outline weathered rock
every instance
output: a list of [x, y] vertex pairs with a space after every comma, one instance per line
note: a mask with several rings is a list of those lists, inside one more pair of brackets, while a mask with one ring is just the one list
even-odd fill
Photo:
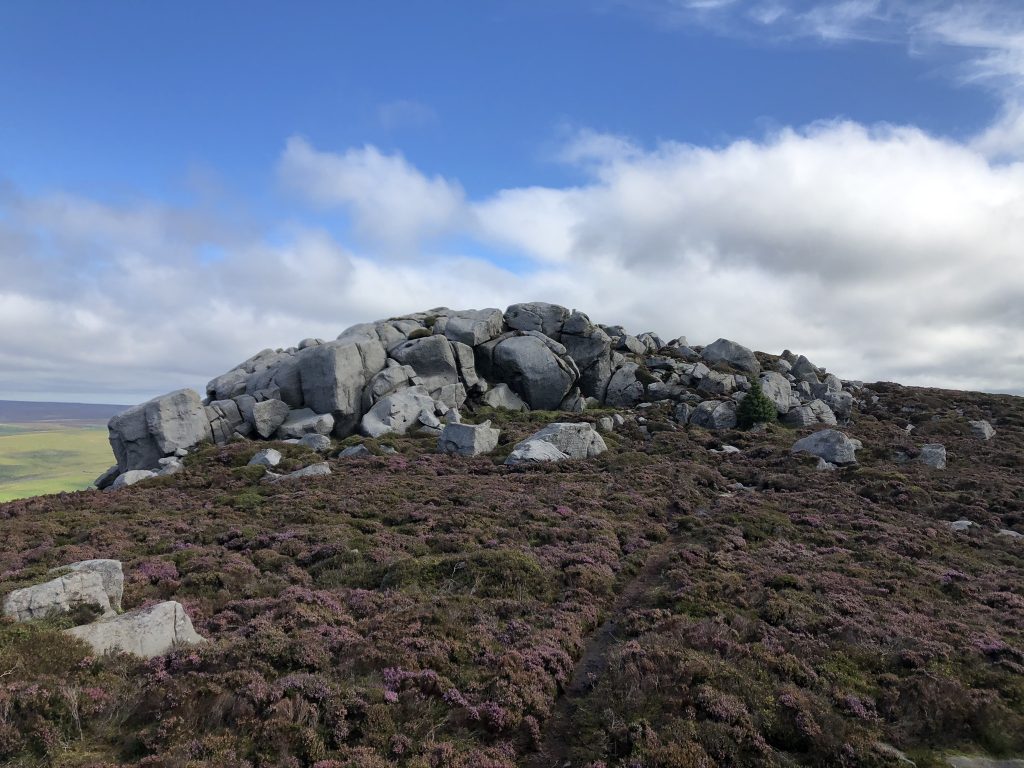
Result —
[[702, 352], [703, 359], [711, 363], [722, 362], [729, 364], [735, 368], [755, 375], [760, 372], [760, 366], [753, 352], [749, 349], [727, 339], [721, 338], [706, 347]]
[[986, 441], [992, 438], [997, 433], [990, 423], [985, 420], [969, 421], [972, 436], [980, 439]]
[[688, 403], [679, 403], [674, 410], [673, 415], [677, 423], [684, 425], [689, 422], [695, 409], [694, 406]]
[[427, 393], [433, 394], [446, 385], [454, 385], [460, 383], [459, 372], [452, 346], [448, 339], [440, 335], [436, 335], [428, 337], [410, 340], [402, 343], [390, 350], [389, 355], [401, 364], [412, 367]]
[[184, 465], [180, 458], [174, 456], [163, 458], [159, 460], [159, 468], [156, 472], [156, 476], [163, 477], [177, 474], [184, 471]]
[[506, 383], [526, 402], [531, 409], [556, 410], [578, 379], [578, 372], [571, 360], [565, 354], [565, 348], [555, 342], [531, 334], [506, 338], [498, 343], [493, 352], [493, 371], [497, 379]]
[[574, 311], [563, 322], [559, 339], [576, 365], [580, 373], [579, 387], [585, 396], [597, 398], [603, 400], [612, 373], [611, 356], [611, 339], [602, 329], [591, 322], [586, 314]]
[[856, 451], [860, 446], [859, 441], [853, 440], [843, 433], [833, 429], [824, 429], [807, 436], [797, 441], [791, 448], [791, 453], [808, 452], [830, 463], [842, 466], [856, 463]]
[[941, 444], [925, 444], [921, 448], [918, 458], [919, 462], [936, 469], [942, 469], [946, 468], [947, 459], [945, 446]]
[[792, 408], [781, 420], [787, 427], [798, 428], [820, 424], [837, 425], [837, 419], [829, 407], [822, 400], [813, 400], [805, 405]]
[[441, 333], [449, 340], [473, 347], [486, 342], [498, 336], [502, 333], [504, 325], [504, 317], [500, 310], [492, 308], [479, 310], [456, 311], [438, 318], [434, 327], [434, 334]]
[[307, 434], [300, 439], [298, 444], [319, 453], [323, 453], [329, 451], [332, 445], [332, 441], [328, 436], [320, 434]]
[[[360, 427], [362, 434], [375, 438], [389, 433], [404, 434], [417, 422], [421, 411], [426, 410], [432, 413], [436, 407], [434, 401], [423, 387], [413, 387], [388, 395], [377, 402], [363, 417]], [[442, 337], [431, 337], [439, 339], [447, 346], [448, 342]]]
[[282, 459], [282, 454], [274, 448], [268, 448], [259, 451], [249, 460], [248, 465], [253, 466], [257, 466], [274, 467], [278, 465]]
[[129, 470], [119, 475], [105, 490], [105, 492], [115, 491], [120, 489], [157, 476], [157, 472], [150, 470]]
[[843, 391], [830, 391], [822, 394], [821, 401], [830, 408], [835, 417], [845, 420], [848, 420], [852, 415], [854, 399], [851, 393]]
[[[580, 459], [593, 457], [608, 449], [600, 435], [587, 423], [554, 423], [549, 425], [517, 444], [504, 463], [512, 465], [526, 461], [545, 461], [566, 458]], [[534, 445], [538, 443], [547, 443], [554, 447], [561, 456], [557, 457], [546, 448]]]
[[212, 440], [212, 434], [205, 409], [197, 393], [191, 390], [184, 389], [167, 394], [131, 408], [112, 418], [108, 424], [110, 443], [121, 471], [155, 468], [160, 457], [174, 454], [177, 449], [189, 449], [205, 440]]
[[515, 411], [524, 411], [529, 409], [527, 405], [506, 383], [499, 383], [487, 391], [481, 398], [484, 403], [489, 406], [498, 409], [503, 409]]
[[725, 401], [703, 401], [695, 408], [689, 419], [689, 424], [695, 426], [713, 430], [726, 430], [735, 428], [737, 424], [737, 411], [735, 402]]
[[263, 401], [245, 400], [240, 403], [240, 409], [246, 422], [250, 424], [257, 435], [264, 439], [269, 439], [290, 416], [290, 409], [287, 403], [278, 399], [268, 399]]
[[438, 450], [443, 453], [467, 456], [474, 456], [491, 452], [496, 448], [500, 432], [490, 426], [491, 421], [486, 421], [481, 424], [474, 425], [470, 424], [450, 423], [445, 425], [438, 438]]
[[183, 607], [175, 601], [167, 601], [152, 606], [65, 630], [66, 634], [76, 637], [88, 643], [96, 654], [119, 651], [145, 658], [151, 658], [167, 653], [177, 646], [194, 645], [207, 641], [196, 633], [188, 616]]
[[544, 441], [532, 441], [528, 440], [518, 444], [506, 459], [504, 463], [507, 465], [568, 460], [570, 457], [551, 443]]
[[636, 363], [629, 362], [622, 365], [613, 373], [607, 386], [605, 401], [607, 405], [614, 407], [631, 407], [642, 401], [645, 395], [643, 383], [636, 377], [641, 367]]
[[978, 524], [972, 521], [965, 519], [961, 519], [959, 520], [950, 522], [949, 525], [950, 529], [954, 532], [967, 532], [972, 528], [977, 526]]
[[805, 356], [801, 355], [792, 361], [790, 372], [796, 379], [811, 384], [816, 384], [820, 383], [818, 376], [818, 370]]
[[1010, 529], [997, 529], [997, 535], [1003, 537], [1014, 539], [1024, 539], [1024, 534]]
[[[307, 434], [317, 434], [330, 435], [335, 425], [334, 417], [329, 413], [319, 414], [308, 408], [290, 411], [286, 419], [275, 432], [276, 439], [300, 439]], [[324, 347], [317, 347], [313, 349], [319, 349]]]
[[3, 607], [4, 614], [18, 621], [23, 621], [68, 613], [83, 605], [95, 606], [103, 615], [111, 616], [120, 609], [123, 590], [123, 575], [121, 563], [115, 560], [93, 559], [74, 563], [56, 570], [63, 573], [48, 582], [12, 591], [5, 599]]
[[759, 380], [762, 391], [767, 398], [773, 402], [779, 415], [784, 416], [794, 407], [799, 407], [799, 400], [793, 393], [789, 381], [781, 374], [775, 371], [766, 371], [760, 375]]
[[725, 374], [714, 371], [710, 371], [699, 380], [697, 390], [709, 395], [730, 396], [737, 388], [737, 382], [736, 377], [732, 374]]
[[512, 305], [506, 309], [504, 319], [509, 328], [522, 331], [538, 331], [552, 338], [557, 339], [562, 330], [562, 326], [569, 315], [569, 310], [564, 307], [543, 302], [531, 302]]
[[612, 417], [603, 417], [598, 419], [597, 426], [598, 430], [602, 432], [609, 433], [613, 432], [615, 427], [615, 423]]
[[304, 402], [314, 412], [333, 416], [333, 429], [339, 437], [347, 436], [355, 427], [362, 413], [362, 392], [369, 379], [385, 367], [386, 356], [383, 344], [379, 341], [367, 339], [336, 341], [306, 349], [300, 354], [299, 369]]

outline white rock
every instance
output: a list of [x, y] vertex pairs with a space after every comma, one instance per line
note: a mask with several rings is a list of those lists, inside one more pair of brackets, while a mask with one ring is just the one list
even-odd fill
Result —
[[175, 601], [167, 601], [152, 606], [65, 630], [66, 634], [76, 637], [88, 643], [97, 655], [112, 651], [120, 651], [145, 658], [150, 658], [165, 654], [177, 646], [198, 644], [207, 641], [196, 633], [183, 607]]
[[330, 450], [332, 443], [330, 437], [320, 434], [307, 434], [300, 439], [298, 444], [319, 453], [323, 453]]
[[973, 527], [977, 527], [978, 524], [972, 521], [965, 519], [962, 519], [950, 522], [949, 525], [952, 531], [957, 532], [964, 532], [968, 531]]
[[944, 469], [946, 466], [946, 448], [941, 444], [926, 444], [921, 447], [918, 461], [930, 467], [937, 469]]
[[116, 480], [104, 490], [106, 492], [115, 491], [120, 489], [157, 476], [156, 472], [148, 470], [130, 470], [118, 476]]
[[860, 446], [859, 441], [852, 440], [845, 434], [836, 430], [824, 429], [807, 436], [796, 442], [791, 449], [791, 453], [807, 452], [835, 465], [844, 465], [857, 463], [855, 452]]

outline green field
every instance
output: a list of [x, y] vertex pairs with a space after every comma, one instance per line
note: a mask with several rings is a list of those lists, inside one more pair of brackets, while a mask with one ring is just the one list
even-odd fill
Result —
[[97, 476], [114, 463], [105, 427], [72, 425], [53, 423], [30, 423], [26, 424], [0, 424], [0, 502], [37, 495], [84, 489], [88, 487]]

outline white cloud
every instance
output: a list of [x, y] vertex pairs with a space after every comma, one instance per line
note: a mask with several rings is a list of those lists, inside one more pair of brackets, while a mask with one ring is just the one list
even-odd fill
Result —
[[279, 165], [280, 176], [286, 186], [307, 201], [325, 209], [340, 208], [350, 213], [360, 236], [368, 243], [394, 254], [412, 256], [419, 241], [445, 233], [458, 224], [463, 210], [463, 192], [460, 186], [437, 175], [428, 177], [409, 164], [400, 154], [386, 155], [373, 146], [351, 149], [341, 154], [318, 151], [302, 138], [292, 137], [288, 141]]
[[[407, 248], [423, 248], [421, 259], [367, 257], [315, 226], [296, 224], [253, 232], [202, 212], [159, 205], [113, 206], [73, 197], [5, 198], [0, 203], [0, 327], [17, 329], [0, 341], [0, 394], [93, 392], [109, 400], [131, 401], [182, 385], [198, 386], [261, 348], [292, 345], [305, 336], [333, 337], [349, 324], [440, 305], [462, 307], [503, 306], [521, 300], [551, 300], [587, 311], [596, 320], [707, 343], [722, 335], [770, 352], [790, 347], [845, 376], [1020, 392], [1024, 364], [1024, 163], [993, 163], [975, 147], [937, 138], [913, 128], [834, 122], [713, 148], [669, 143], [646, 149], [622, 138], [582, 132], [562, 154], [588, 177], [578, 186], [505, 188], [481, 200], [452, 199], [437, 208], [422, 205], [424, 176], [409, 163], [370, 147], [334, 155], [303, 144], [301, 153], [315, 160], [316, 187], [332, 201], [338, 175], [348, 183], [352, 156], [376, 158], [409, 183], [382, 183], [372, 205], [379, 211], [414, 209], [416, 225], [406, 228]], [[444, 230], [521, 257], [516, 273], [453, 251], [437, 251], [418, 239]], [[281, 164], [294, 160], [295, 142], [290, 142]], [[203, 258], [211, 246], [222, 258]]]

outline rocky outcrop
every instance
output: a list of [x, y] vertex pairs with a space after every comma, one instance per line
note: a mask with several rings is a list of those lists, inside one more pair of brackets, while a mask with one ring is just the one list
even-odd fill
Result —
[[166, 653], [178, 646], [193, 645], [206, 642], [195, 630], [183, 606], [175, 601], [167, 601], [145, 608], [139, 609], [98, 621], [64, 630], [65, 634], [85, 641], [97, 656], [112, 651], [118, 651], [149, 659]]
[[330, 341], [308, 338], [291, 348], [262, 350], [207, 384], [205, 401], [189, 390], [180, 390], [131, 408], [109, 421], [110, 438], [118, 468], [97, 478], [97, 487], [121, 487], [142, 476], [115, 477], [133, 471], [177, 471], [181, 464], [161, 464], [161, 459], [180, 457], [201, 443], [246, 439], [301, 440], [309, 436], [328, 448], [318, 436], [344, 438], [358, 431], [370, 436], [411, 431], [439, 435], [443, 414], [482, 405], [511, 410], [533, 409], [578, 412], [594, 406], [635, 407], [646, 402], [668, 402], [673, 409], [705, 400], [680, 422], [717, 430], [733, 428], [735, 405], [756, 375], [784, 422], [795, 427], [850, 420], [855, 397], [838, 378], [789, 351], [767, 361], [764, 373], [755, 352], [731, 340], [719, 339], [703, 348], [690, 346], [683, 336], [665, 342], [655, 332], [630, 333], [621, 326], [596, 324], [583, 312], [544, 302], [515, 304], [506, 309], [454, 310], [443, 308], [352, 326]]

